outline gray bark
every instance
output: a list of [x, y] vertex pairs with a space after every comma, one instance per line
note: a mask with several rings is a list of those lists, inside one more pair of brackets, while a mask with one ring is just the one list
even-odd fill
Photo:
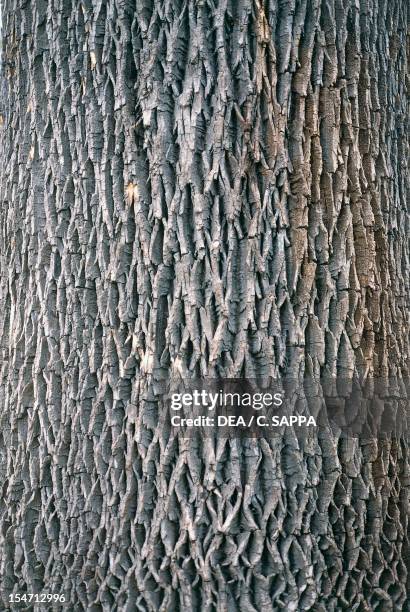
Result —
[[272, 440], [180, 439], [164, 428], [151, 381], [174, 377], [337, 375], [358, 370], [376, 376], [407, 376], [409, 371], [408, 56], [406, 42], [409, 8], [406, 0], [81, 0], [4, 0], [0, 158], [1, 235], [0, 336], [0, 562], [2, 609], [11, 609], [9, 593], [64, 593], [71, 610], [231, 610], [404, 610], [408, 557], [409, 461], [408, 440], [298, 440], [290, 433]]

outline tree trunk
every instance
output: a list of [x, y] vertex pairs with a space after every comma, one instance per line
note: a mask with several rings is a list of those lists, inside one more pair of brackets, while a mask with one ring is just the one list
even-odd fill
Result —
[[363, 372], [371, 376], [408, 376], [409, 302], [408, 128], [406, 31], [409, 9], [407, 0], [47, 0], [3, 0], [3, 25], [0, 166], [1, 219], [0, 556], [2, 609], [59, 610], [60, 603], [10, 603], [12, 593], [63, 594], [69, 610], [140, 611], [399, 610], [405, 609], [408, 554], [409, 462], [408, 439], [296, 439], [292, 431], [270, 439], [182, 438], [163, 425], [164, 408], [156, 393], [156, 382], [171, 378], [316, 376]]

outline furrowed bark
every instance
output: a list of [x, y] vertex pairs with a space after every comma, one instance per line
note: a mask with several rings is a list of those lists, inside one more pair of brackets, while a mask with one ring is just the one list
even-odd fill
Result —
[[407, 4], [404, 0], [81, 0], [3, 1], [2, 85], [0, 155], [1, 236], [0, 321], [0, 565], [2, 608], [10, 610], [9, 593], [64, 593], [72, 610], [258, 610], [404, 610], [408, 571], [409, 457], [407, 440], [298, 440], [293, 433], [272, 440], [180, 439], [164, 428], [153, 382], [172, 377], [343, 376], [356, 372], [383, 377], [408, 375], [409, 339], [408, 89]]

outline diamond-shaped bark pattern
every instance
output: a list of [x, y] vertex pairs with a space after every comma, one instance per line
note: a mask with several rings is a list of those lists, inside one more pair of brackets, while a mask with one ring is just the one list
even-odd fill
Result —
[[293, 432], [272, 440], [178, 439], [164, 425], [164, 409], [155, 399], [155, 381], [173, 377], [343, 375], [357, 372], [386, 377], [408, 375], [409, 297], [408, 137], [406, 27], [410, 8], [405, 0], [80, 0], [3, 0], [3, 30], [0, 158], [1, 236], [0, 337], [0, 562], [2, 609], [10, 609], [9, 593], [65, 593], [69, 610], [186, 611], [404, 610], [408, 559], [409, 442], [297, 438]]

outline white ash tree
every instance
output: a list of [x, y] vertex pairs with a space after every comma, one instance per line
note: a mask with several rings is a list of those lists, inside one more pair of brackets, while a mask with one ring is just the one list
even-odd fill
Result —
[[407, 1], [394, 0], [3, 0], [0, 153], [0, 486], [0, 564], [2, 609], [19, 609], [8, 602], [11, 593], [64, 593], [70, 610], [134, 611], [405, 610], [408, 555], [409, 463], [408, 440], [297, 439], [292, 432], [273, 439], [182, 439], [166, 429], [154, 382], [173, 377], [304, 377], [362, 372], [384, 377], [408, 375], [409, 337], [408, 92]]

